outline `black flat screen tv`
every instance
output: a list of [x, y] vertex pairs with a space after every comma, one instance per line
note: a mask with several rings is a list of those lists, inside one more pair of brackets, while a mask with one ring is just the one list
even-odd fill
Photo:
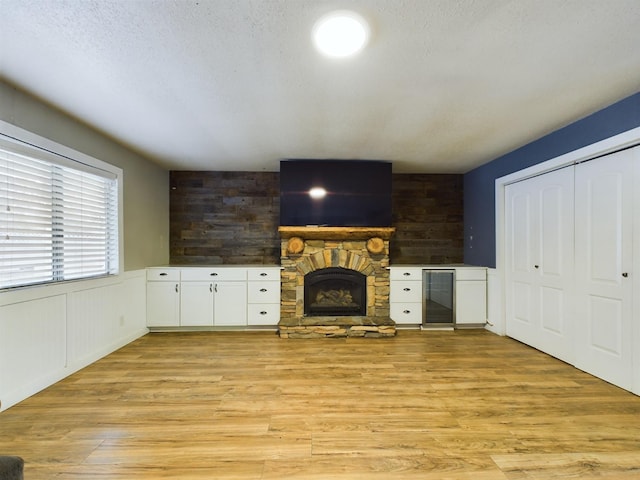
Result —
[[[363, 226], [390, 227], [392, 220], [392, 167], [390, 162], [365, 160], [281, 160], [280, 165], [280, 225], [287, 226]], [[316, 199], [312, 198], [309, 193], [312, 188], [322, 188], [326, 190], [326, 196]]]

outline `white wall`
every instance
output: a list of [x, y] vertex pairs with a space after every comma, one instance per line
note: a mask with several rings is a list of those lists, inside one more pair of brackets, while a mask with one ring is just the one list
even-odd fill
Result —
[[139, 270], [108, 278], [21, 289], [0, 293], [0, 410], [6, 409], [147, 333], [146, 322], [146, 279], [145, 270]]
[[83, 123], [42, 102], [16, 87], [0, 80], [0, 120], [122, 169], [123, 173], [123, 240], [124, 272], [115, 277], [26, 288], [0, 292], [0, 411], [26, 398], [146, 333], [146, 306], [145, 267], [166, 264], [169, 260], [169, 172]]
[[0, 80], [0, 119], [12, 125], [122, 169], [124, 189], [123, 221], [124, 229], [123, 236], [124, 270], [135, 270], [151, 266], [168, 264], [169, 257], [169, 172], [140, 155], [130, 150], [84, 124], [41, 102], [15, 87]]

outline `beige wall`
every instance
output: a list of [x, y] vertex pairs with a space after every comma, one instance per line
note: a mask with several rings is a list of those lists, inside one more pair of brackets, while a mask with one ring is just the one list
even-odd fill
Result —
[[124, 173], [124, 267], [126, 271], [135, 270], [149, 266], [167, 264], [169, 260], [169, 172], [74, 119], [45, 104], [4, 82], [0, 81], [0, 119], [21, 128], [121, 168]]

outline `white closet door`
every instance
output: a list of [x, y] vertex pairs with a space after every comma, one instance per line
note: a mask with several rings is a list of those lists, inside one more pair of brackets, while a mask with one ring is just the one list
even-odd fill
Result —
[[572, 362], [574, 357], [571, 317], [571, 300], [573, 285], [573, 215], [574, 211], [573, 168], [569, 167], [507, 186], [507, 247], [509, 253], [507, 259], [507, 334], [519, 340], [565, 361]]
[[538, 179], [534, 178], [506, 186], [506, 220], [505, 224], [507, 253], [506, 260], [506, 335], [535, 347], [539, 344], [538, 333], [538, 305], [535, 301], [536, 293], [537, 275], [534, 269], [537, 236], [533, 233], [538, 230], [538, 217], [535, 206], [535, 189]]
[[632, 389], [632, 280], [630, 273], [632, 262], [632, 205], [633, 155], [632, 150], [626, 150], [576, 166], [576, 341], [576, 366], [623, 388]]
[[540, 277], [539, 301], [540, 305], [540, 328], [541, 350], [570, 363], [574, 361], [575, 356], [574, 347], [572, 304], [574, 282], [574, 167], [568, 167], [539, 177], [541, 184], [538, 196], [540, 215], [540, 225], [538, 247], [539, 262], [536, 269]]

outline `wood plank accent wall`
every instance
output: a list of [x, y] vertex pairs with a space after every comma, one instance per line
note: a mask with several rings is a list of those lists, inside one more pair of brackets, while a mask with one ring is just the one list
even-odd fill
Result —
[[[215, 264], [280, 264], [279, 211], [279, 173], [270, 172], [172, 171], [170, 175], [170, 263], [183, 265]], [[462, 263], [463, 254], [463, 216], [462, 175], [422, 174], [393, 174], [393, 221], [397, 231], [391, 240], [391, 264], [423, 264]]]
[[393, 226], [396, 227], [396, 232], [390, 243], [390, 264], [451, 264], [463, 262], [463, 176], [455, 174], [393, 174]]
[[171, 171], [170, 176], [170, 263], [175, 264], [191, 265], [204, 264], [280, 264], [279, 211], [279, 173], [269, 172]]

